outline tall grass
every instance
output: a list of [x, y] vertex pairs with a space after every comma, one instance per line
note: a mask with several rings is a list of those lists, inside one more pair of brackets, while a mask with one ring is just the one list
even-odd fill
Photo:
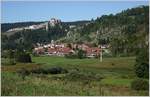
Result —
[[[33, 59], [34, 63], [32, 64], [19, 64], [12, 66], [4, 66], [2, 70], [1, 91], [2, 96], [11, 96], [9, 95], [18, 96], [121, 96], [148, 95], [148, 91], [135, 91], [131, 89], [130, 88], [130, 84], [132, 80], [136, 77], [133, 71], [134, 59], [133, 57], [125, 58], [108, 58], [104, 59], [102, 63], [97, 59], [68, 59], [60, 57], [33, 57]], [[69, 70], [69, 72], [76, 68], [79, 69], [79, 73], [81, 72], [86, 76], [79, 75], [77, 78], [73, 78], [77, 80], [68, 80], [70, 79], [72, 75], [70, 75], [66, 77], [66, 74], [50, 75], [51, 74], [45, 75], [41, 75], [31, 74], [25, 78], [25, 80], [22, 79], [15, 71], [23, 67], [29, 70], [40, 66], [35, 64], [39, 64], [40, 63], [44, 63], [40, 67], [45, 68], [49, 67], [58, 66], [58, 65]], [[83, 77], [90, 77], [87, 73], [91, 73], [94, 77], [94, 75], [99, 75], [105, 79], [99, 80], [93, 80], [83, 79]], [[80, 78], [82, 76], [81, 80]]]

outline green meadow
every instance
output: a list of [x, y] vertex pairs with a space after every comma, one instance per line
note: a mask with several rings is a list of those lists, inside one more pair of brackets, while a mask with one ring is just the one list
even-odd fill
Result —
[[[60, 96], [58, 95], [65, 96], [101, 96], [133, 96], [148, 95], [149, 92], [145, 90], [146, 91], [136, 91], [131, 89], [131, 82], [135, 79], [137, 78], [134, 72], [135, 57], [126, 57], [108, 58], [104, 58], [102, 62], [101, 63], [99, 59], [70, 59], [62, 57], [56, 57], [43, 56], [39, 57], [32, 57], [33, 62], [28, 64], [18, 63], [16, 65], [10, 66], [2, 66], [2, 73], [1, 77], [2, 83], [2, 90], [1, 94], [4, 96], [5, 95], [11, 95], [22, 96], [20, 95], [29, 96]], [[46, 74], [48, 75], [41, 74], [37, 75], [35, 74], [31, 74], [27, 76], [24, 81], [16, 72], [16, 71], [23, 67], [30, 70], [38, 68], [46, 68], [55, 67], [58, 66], [66, 69], [70, 72], [76, 69], [84, 75], [86, 75], [90, 74], [94, 76], [99, 76], [103, 79], [91, 80], [86, 80], [74, 77], [75, 80], [69, 80], [67, 74]]]

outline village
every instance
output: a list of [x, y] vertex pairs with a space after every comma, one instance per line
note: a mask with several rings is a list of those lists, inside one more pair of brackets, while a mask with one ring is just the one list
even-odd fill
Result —
[[38, 43], [36, 47], [34, 48], [33, 52], [38, 55], [42, 55], [53, 56], [63, 56], [71, 54], [75, 54], [76, 53], [75, 51], [76, 49], [80, 49], [86, 52], [86, 57], [89, 58], [94, 58], [98, 56], [102, 53], [102, 49], [103, 51], [103, 52], [110, 47], [108, 46], [104, 45], [106, 46], [92, 47], [91, 45], [85, 44], [76, 44], [70, 43], [72, 44], [64, 43], [60, 43], [58, 44], [54, 43], [53, 39], [51, 42], [51, 43], [44, 45]]

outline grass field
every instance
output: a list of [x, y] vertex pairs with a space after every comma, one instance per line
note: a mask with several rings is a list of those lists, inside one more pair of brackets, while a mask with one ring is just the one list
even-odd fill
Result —
[[[2, 66], [2, 95], [13, 95], [40, 96], [56, 96], [60, 95], [64, 96], [75, 96], [77, 95], [82, 96], [82, 95], [86, 96], [90, 95], [91, 96], [107, 95], [108, 96], [118, 96], [120, 95], [125, 96], [144, 95], [148, 95], [148, 91], [136, 91], [131, 89], [130, 86], [132, 80], [136, 78], [134, 71], [135, 57], [104, 58], [102, 63], [98, 60], [100, 59], [68, 59], [61, 57], [52, 57], [44, 56], [42, 57], [34, 57], [32, 58], [33, 62], [32, 64], [22, 64], [18, 63], [17, 65], [11, 66]], [[62, 74], [52, 75], [51, 74], [45, 75], [29, 75], [25, 80], [21, 79], [21, 78], [15, 71], [22, 67], [26, 68], [30, 70], [31, 69], [42, 67], [44, 68], [55, 67], [55, 66], [59, 66], [64, 68], [68, 70], [70, 72], [76, 68], [80, 69], [78, 70], [84, 74], [93, 73], [91, 74], [102, 76], [103, 78], [104, 79], [95, 80], [86, 82], [81, 80], [71, 81], [66, 79], [65, 78], [66, 74]], [[54, 79], [54, 77], [60, 77], [65, 79], [61, 79]]]
[[56, 66], [61, 66], [65, 68], [73, 69], [74, 68], [78, 68], [83, 71], [86, 72], [91, 72], [100, 73], [101, 75], [105, 75], [107, 77], [116, 77], [120, 76], [125, 77], [131, 77], [131, 78], [135, 77], [134, 70], [133, 71], [135, 59], [134, 57], [115, 58], [104, 58], [102, 63], [101, 61], [100, 63], [99, 59], [69, 59], [61, 57], [33, 57], [33, 62], [38, 63], [45, 64], [42, 66], [48, 67], [53, 66], [51, 67]]

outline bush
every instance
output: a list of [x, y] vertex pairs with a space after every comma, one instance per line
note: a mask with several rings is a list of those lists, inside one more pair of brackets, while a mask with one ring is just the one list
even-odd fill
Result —
[[2, 51], [2, 58], [3, 56], [2, 63], [4, 65], [15, 65], [16, 63], [14, 59], [14, 51], [12, 50], [4, 50], [6, 51]]
[[136, 58], [135, 71], [136, 75], [141, 78], [149, 78], [149, 53], [147, 48], [143, 48], [139, 51], [141, 52], [138, 54]]
[[3, 58], [1, 62], [2, 65], [16, 65], [16, 63], [14, 59], [5, 59]]
[[116, 63], [111, 63], [112, 66], [116, 65], [114, 64]]
[[12, 50], [8, 50], [6, 54], [7, 56], [7, 58], [12, 59], [14, 58], [14, 51]]
[[9, 59], [9, 61], [7, 65], [16, 65], [16, 61], [15, 63], [14, 59]]
[[84, 79], [83, 75], [84, 76], [83, 74], [78, 72], [79, 71], [71, 71], [70, 73], [66, 75], [66, 78], [70, 80], [78, 80], [83, 78]]
[[52, 67], [54, 68], [43, 69], [45, 68], [41, 68], [34, 70], [29, 71], [32, 73], [41, 74], [59, 74], [68, 73], [68, 71], [67, 70], [60, 67]]
[[61, 73], [63, 74], [68, 73], [68, 70], [66, 69], [62, 69]]
[[67, 70], [60, 67], [52, 67], [54, 68], [50, 68], [46, 70], [49, 74], [59, 74], [68, 73], [68, 71]]
[[65, 78], [72, 81], [80, 80], [85, 81], [96, 80], [100, 80], [103, 78], [99, 75], [97, 75], [90, 72], [89, 73], [85, 73], [78, 71], [74, 70], [72, 71], [67, 74]]
[[14, 58], [14, 51], [9, 49], [10, 50], [2, 50], [1, 53], [1, 57], [4, 58], [10, 58], [10, 59]]
[[143, 79], [137, 79], [133, 81], [132, 80], [131, 87], [132, 89], [137, 90], [148, 90], [149, 88], [149, 82]]
[[61, 74], [62, 68], [60, 67], [55, 67], [47, 69], [47, 72], [51, 74]]
[[31, 73], [40, 74], [49, 74], [42, 68], [37, 68], [39, 69], [34, 69], [30, 71]]
[[19, 75], [20, 76], [21, 76], [23, 80], [26, 79], [24, 78], [30, 74], [30, 72], [24, 68], [22, 68], [22, 69], [17, 71], [17, 72]]
[[103, 57], [108, 58], [113, 57], [111, 53], [103, 53]]
[[30, 63], [31, 62], [31, 58], [30, 54], [24, 52], [20, 52], [16, 54], [18, 55], [15, 56], [17, 62]]
[[77, 53], [77, 57], [80, 59], [86, 58], [86, 52], [83, 50], [79, 49]]

